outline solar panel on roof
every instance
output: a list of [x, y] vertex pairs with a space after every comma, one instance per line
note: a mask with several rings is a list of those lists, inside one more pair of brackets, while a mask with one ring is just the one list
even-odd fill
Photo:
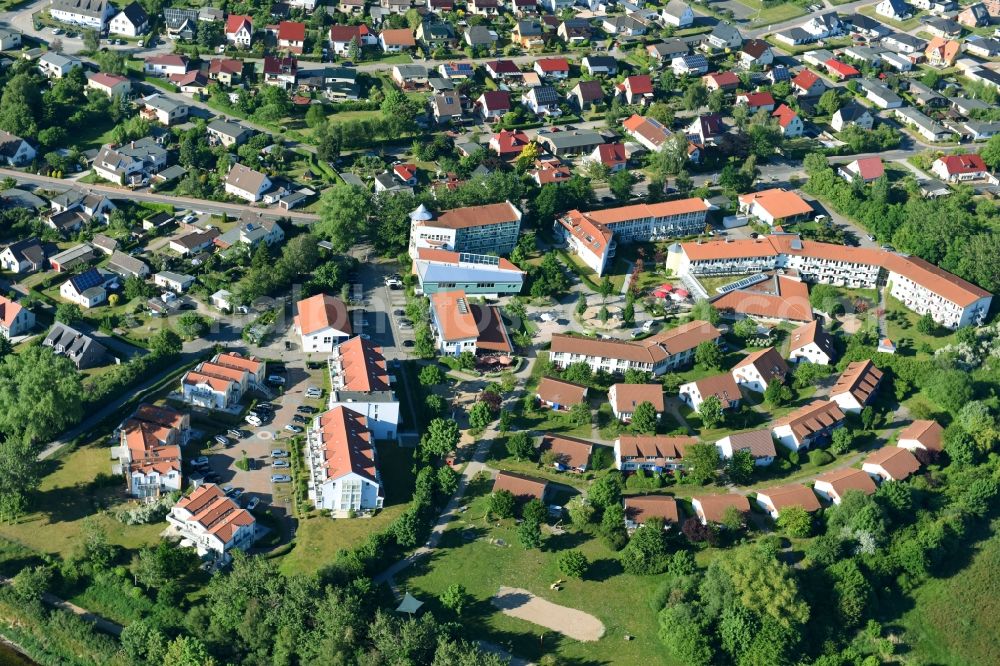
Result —
[[103, 278], [99, 272], [95, 269], [91, 269], [72, 278], [73, 285], [79, 293], [87, 289], [101, 285], [103, 282]]
[[459, 262], [464, 263], [484, 265], [495, 266], [499, 266], [499, 257], [487, 255], [468, 253], [460, 253]]

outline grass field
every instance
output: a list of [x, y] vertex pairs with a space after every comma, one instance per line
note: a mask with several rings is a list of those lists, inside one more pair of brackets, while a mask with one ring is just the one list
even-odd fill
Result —
[[903, 616], [902, 623], [906, 630], [905, 640], [912, 649], [912, 662], [948, 666], [1000, 663], [1000, 643], [996, 640], [1000, 629], [1000, 537], [995, 533], [999, 523], [995, 520], [991, 527], [994, 536], [976, 546], [969, 565], [950, 577], [930, 580], [914, 592], [915, 607]]
[[[446, 533], [437, 552], [397, 578], [398, 585], [429, 605], [439, 617], [450, 617], [437, 603], [437, 598], [451, 583], [462, 583], [474, 600], [460, 618], [468, 635], [495, 643], [523, 657], [535, 660], [550, 652], [560, 658], [560, 663], [599, 664], [642, 664], [672, 666], [676, 664], [658, 641], [656, 613], [649, 608], [648, 599], [663, 576], [637, 577], [624, 574], [615, 554], [588, 533], [572, 532], [544, 537], [542, 550], [526, 550], [519, 545], [512, 521], [505, 521], [498, 527], [483, 521], [488, 484], [480, 482], [470, 486], [469, 495], [478, 497]], [[537, 625], [496, 612], [489, 601], [501, 585], [524, 588], [549, 601], [593, 614], [606, 625], [606, 635], [598, 642], [582, 643], [564, 638]], [[561, 591], [551, 591], [550, 584], [565, 577], [558, 572], [557, 563], [559, 551], [575, 547], [586, 555], [592, 565], [584, 581], [569, 579]], [[634, 640], [624, 641], [625, 633], [633, 636]], [[496, 539], [502, 540], [505, 545], [496, 545]]]
[[110, 542], [131, 549], [155, 542], [165, 524], [125, 526], [104, 510], [123, 503], [123, 484], [116, 478], [111, 484], [93, 483], [98, 475], [110, 475], [110, 450], [102, 440], [77, 449], [56, 460], [45, 461], [48, 472], [43, 479], [37, 498], [33, 503], [34, 511], [13, 524], [0, 524], [0, 536], [20, 543], [36, 551], [67, 557], [77, 545], [84, 519], [92, 515], [97, 522], [106, 529]]
[[756, 11], [750, 18], [751, 24], [755, 26], [763, 26], [782, 22], [806, 14], [805, 9], [793, 3], [785, 3], [769, 8], [764, 8], [763, 3], [758, 0], [736, 0], [740, 3]]

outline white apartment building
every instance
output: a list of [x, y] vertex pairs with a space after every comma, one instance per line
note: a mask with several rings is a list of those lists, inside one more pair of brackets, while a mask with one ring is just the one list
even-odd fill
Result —
[[939, 325], [953, 329], [968, 324], [981, 322], [990, 306], [992, 294], [921, 259], [883, 250], [845, 246], [802, 240], [795, 234], [773, 234], [755, 239], [728, 241], [695, 242], [672, 245], [666, 265], [680, 275], [708, 275], [745, 274], [778, 269], [796, 269], [803, 280], [856, 288], [874, 288], [888, 283], [891, 295], [919, 314], [929, 313]]
[[400, 418], [399, 401], [391, 386], [392, 378], [387, 371], [387, 363], [381, 349], [359, 335], [336, 346], [328, 361], [331, 384], [328, 406], [331, 410], [342, 406], [365, 417], [368, 429], [376, 440], [393, 440], [397, 437]]
[[721, 336], [720, 331], [706, 321], [693, 321], [639, 341], [607, 340], [586, 338], [563, 334], [553, 334], [550, 349], [550, 360], [561, 369], [578, 362], [586, 362], [594, 373], [602, 371], [612, 374], [621, 374], [630, 369], [648, 372], [655, 376], [659, 376], [670, 370], [681, 367], [692, 361], [696, 347], [702, 342], [709, 341], [717, 342]]
[[107, 27], [108, 22], [116, 12], [115, 7], [107, 0], [52, 0], [49, 9], [52, 19], [64, 23], [86, 27], [101, 31]]
[[307, 434], [307, 462], [309, 469], [308, 495], [318, 510], [329, 510], [334, 517], [344, 517], [360, 512], [370, 512], [383, 508], [384, 494], [372, 434], [367, 427], [367, 418], [341, 405], [316, 417]]
[[409, 255], [416, 260], [420, 248], [442, 249], [462, 253], [506, 255], [513, 250], [518, 240], [522, 215], [521, 211], [509, 202], [449, 210], [437, 215], [421, 205], [410, 214], [411, 222], [409, 244]]
[[199, 556], [212, 558], [224, 562], [231, 560], [231, 551], [235, 549], [246, 551], [253, 545], [256, 533], [254, 516], [248, 511], [241, 508], [216, 484], [204, 484], [195, 489], [190, 495], [181, 499], [171, 510], [167, 517], [168, 522], [182, 538], [180, 545], [195, 548]]
[[556, 235], [566, 242], [571, 250], [599, 275], [605, 270], [609, 261], [614, 255], [619, 242], [646, 242], [699, 233], [704, 230], [710, 205], [702, 199], [690, 198], [681, 200], [651, 204], [640, 204], [589, 212], [571, 211], [555, 221], [554, 228]]

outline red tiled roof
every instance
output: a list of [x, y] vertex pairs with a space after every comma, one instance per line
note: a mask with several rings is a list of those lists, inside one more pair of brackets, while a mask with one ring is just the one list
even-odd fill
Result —
[[348, 43], [357, 36], [359, 42], [362, 37], [370, 34], [368, 27], [363, 24], [356, 26], [345, 26], [335, 25], [330, 27], [329, 36], [331, 42]]
[[644, 402], [649, 402], [657, 413], [665, 412], [665, 401], [663, 387], [659, 384], [636, 384], [616, 383], [609, 388], [609, 401], [613, 392], [613, 405], [616, 412], [633, 413], [638, 405]]
[[542, 437], [541, 449], [550, 451], [555, 454], [557, 462], [567, 467], [574, 468], [579, 468], [587, 465], [594, 446], [591, 442], [573, 437], [557, 434], [547, 433]]
[[582, 385], [549, 377], [543, 377], [536, 390], [537, 396], [544, 402], [567, 407], [585, 402], [588, 388]]
[[94, 82], [95, 84], [104, 86], [110, 88], [115, 86], [123, 82], [128, 82], [128, 78], [123, 76], [103, 72], [99, 72], [90, 76], [89, 80]]
[[858, 469], [849, 468], [837, 470], [832, 470], [816, 477], [815, 481], [829, 483], [836, 495], [842, 498], [846, 492], [852, 490], [859, 491], [867, 495], [874, 494], [877, 489], [871, 477], [866, 473]]
[[856, 171], [861, 178], [866, 181], [875, 179], [884, 175], [884, 166], [880, 157], [875, 156], [855, 160], [856, 167]]
[[647, 75], [634, 75], [626, 78], [623, 84], [633, 95], [648, 94], [653, 93], [653, 86], [651, 77]]
[[773, 188], [745, 194], [739, 196], [740, 203], [748, 205], [754, 203], [762, 208], [776, 220], [812, 213], [812, 207], [796, 193], [782, 188]]
[[785, 485], [768, 488], [758, 491], [758, 496], [763, 495], [767, 496], [771, 501], [772, 506], [779, 512], [783, 509], [793, 506], [799, 506], [809, 512], [820, 510], [821, 506], [813, 490], [802, 484], [793, 483]]
[[768, 319], [778, 319], [803, 322], [812, 320], [813, 314], [806, 285], [800, 281], [781, 276], [777, 276], [743, 289], [736, 289], [716, 298], [712, 303], [718, 310]]
[[239, 31], [244, 24], [247, 26], [248, 30], [253, 31], [252, 17], [244, 15], [232, 14], [228, 16], [226, 26], [226, 34], [234, 34]]
[[740, 83], [740, 79], [734, 72], [728, 71], [708, 74], [702, 77], [707, 80], [711, 80], [717, 86], [721, 88], [732, 87], [737, 87]]
[[745, 100], [749, 107], [773, 106], [775, 103], [774, 99], [770, 92], [752, 92], [739, 95], [739, 99]]
[[939, 451], [943, 450], [943, 427], [935, 421], [931, 420], [915, 420], [908, 426], [899, 433], [898, 441], [909, 440], [914, 440], [918, 442], [926, 449], [930, 451]]
[[850, 393], [861, 405], [865, 405], [876, 391], [883, 375], [882, 371], [873, 364], [871, 360], [851, 362], [839, 376], [829, 395], [834, 396], [844, 393]]
[[987, 168], [983, 160], [979, 154], [973, 153], [959, 155], [948, 155], [938, 158], [944, 165], [948, 174], [952, 175], [985, 172]]
[[845, 415], [836, 402], [818, 399], [794, 411], [780, 419], [773, 422], [774, 428], [788, 424], [796, 438], [800, 441], [824, 429], [832, 426], [844, 420]]
[[808, 90], [819, 80], [819, 76], [810, 70], [808, 69], [804, 69], [791, 80], [792, 85], [804, 90]]
[[500, 471], [496, 476], [492, 491], [494, 493], [500, 490], [507, 490], [517, 498], [526, 499], [534, 498], [537, 499], [542, 499], [545, 493], [547, 486], [547, 481], [505, 471]]
[[400, 29], [387, 29], [382, 31], [380, 35], [381, 41], [387, 45], [404, 46], [415, 46], [416, 42], [412, 30], [408, 28]]
[[889, 446], [885, 446], [871, 454], [863, 461], [863, 465], [873, 465], [878, 466], [888, 474], [892, 480], [902, 480], [919, 470], [920, 464], [916, 457], [909, 451], [904, 448]]
[[724, 518], [726, 510], [731, 507], [735, 508], [740, 514], [747, 514], [750, 510], [749, 502], [745, 496], [736, 494], [718, 494], [693, 497], [692, 502], [696, 512], [707, 521], [717, 523], [721, 522]]
[[297, 302], [298, 313], [295, 317], [295, 322], [303, 335], [309, 335], [329, 327], [350, 334], [352, 330], [346, 306], [340, 299], [324, 294], [319, 294]]
[[601, 144], [597, 149], [599, 158], [602, 164], [611, 167], [625, 163], [627, 160], [624, 144], [620, 143], [611, 143], [607, 144]]
[[825, 63], [828, 69], [833, 72], [844, 78], [859, 76], [860, 72], [852, 66], [835, 59], [828, 59]]
[[798, 117], [796, 112], [783, 103], [776, 109], [772, 113], [772, 117], [778, 118], [778, 124], [783, 128], [785, 128]]
[[490, 143], [498, 153], [502, 156], [510, 154], [520, 154], [524, 146], [530, 143], [530, 139], [523, 131], [517, 130], [502, 130], [494, 135]]
[[569, 64], [567, 59], [563, 58], [542, 58], [537, 60], [535, 64], [540, 68], [542, 72], [548, 73], [557, 72], [569, 72]]
[[661, 518], [666, 522], [675, 524], [679, 522], [679, 515], [677, 503], [674, 497], [663, 495], [649, 495], [645, 496], [630, 496], [625, 498], [624, 502], [626, 516], [636, 524], [642, 524], [650, 518]]
[[328, 479], [336, 479], [352, 472], [373, 482], [377, 482], [377, 470], [371, 434], [367, 428], [367, 417], [342, 406], [338, 406], [318, 416], [318, 423], [324, 458], [323, 466], [326, 470]]
[[305, 40], [306, 26], [304, 23], [288, 21], [283, 21], [278, 25], [277, 39], [284, 41], [301, 42]]

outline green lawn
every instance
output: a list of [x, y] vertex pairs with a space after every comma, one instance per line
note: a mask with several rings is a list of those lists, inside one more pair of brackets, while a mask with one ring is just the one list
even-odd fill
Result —
[[[912, 649], [910, 656], [911, 663], [938, 664], [942, 666], [1000, 663], [1000, 643], [996, 640], [1000, 629], [1000, 536], [995, 536], [974, 546], [970, 563], [953, 576], [929, 580], [917, 589], [913, 595], [916, 605], [902, 617], [905, 643]], [[992, 526], [993, 533], [1000, 525], [995, 520]]]
[[[597, 664], [636, 664], [672, 666], [676, 664], [658, 641], [656, 615], [648, 606], [648, 599], [664, 576], [636, 577], [623, 573], [615, 554], [588, 533], [571, 531], [561, 535], [546, 535], [543, 541], [543, 550], [525, 550], [519, 545], [512, 521], [503, 521], [499, 527], [484, 522], [485, 500], [490, 485], [480, 482], [470, 486], [469, 495], [476, 497], [468, 509], [447, 531], [430, 567], [425, 561], [396, 577], [397, 584], [428, 604], [439, 617], [449, 617], [436, 600], [447, 586], [455, 582], [463, 584], [474, 600], [459, 618], [469, 636], [493, 642], [523, 657], [536, 660], [544, 654], [554, 654], [564, 663]], [[591, 613], [603, 622], [607, 631], [600, 641], [588, 643], [576, 642], [529, 622], [509, 617], [495, 611], [489, 600], [501, 586], [524, 588], [552, 602]], [[551, 591], [550, 584], [565, 577], [559, 573], [556, 563], [559, 551], [577, 547], [591, 561], [591, 570], [584, 580], [566, 580], [562, 591]], [[625, 633], [633, 636], [635, 640], [623, 641]], [[495, 545], [495, 539], [501, 539], [504, 545]]]
[[936, 334], [928, 335], [918, 331], [917, 324], [920, 316], [908, 309], [898, 300], [889, 295], [887, 303], [887, 325], [889, 338], [897, 345], [898, 353], [909, 355], [926, 355], [919, 350], [925, 345], [935, 350], [954, 342], [955, 335], [940, 327]]
[[857, 11], [860, 13], [903, 31], [909, 31], [917, 27], [921, 24], [920, 17], [927, 12], [922, 11], [918, 11], [910, 18], [904, 21], [897, 21], [875, 13], [875, 4], [860, 7]]
[[99, 475], [110, 476], [111, 469], [110, 450], [102, 438], [96, 442], [77, 449], [57, 459], [45, 461], [44, 466], [47, 471], [32, 506], [35, 510], [13, 524], [0, 524], [0, 536], [20, 543], [35, 551], [48, 553], [65, 558], [69, 556], [78, 543], [84, 518], [91, 516], [105, 528], [111, 542], [131, 550], [156, 541], [165, 524], [125, 526], [103, 510], [113, 508], [124, 503], [124, 482], [117, 479], [108, 479], [108, 483], [95, 482]]
[[789, 20], [796, 17], [806, 14], [806, 10], [798, 5], [791, 3], [786, 3], [767, 8], [763, 8], [763, 3], [758, 0], [736, 0], [742, 4], [755, 10], [757, 12], [749, 18], [753, 26], [764, 26]]

